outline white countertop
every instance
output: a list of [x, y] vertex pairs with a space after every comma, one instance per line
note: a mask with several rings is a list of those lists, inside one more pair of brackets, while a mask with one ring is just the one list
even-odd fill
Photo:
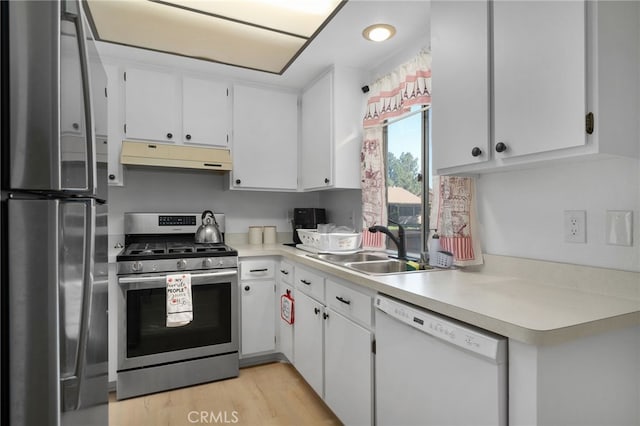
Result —
[[[306, 252], [282, 245], [267, 245], [263, 246], [235, 245], [240, 257], [269, 256], [280, 256], [419, 306], [525, 343], [540, 345], [560, 343], [583, 336], [629, 326], [640, 324], [640, 298], [622, 297], [595, 293], [579, 289], [547, 284], [536, 279], [458, 270], [430, 271], [377, 276], [363, 274], [308, 257]], [[630, 272], [631, 280], [635, 280], [636, 273]]]

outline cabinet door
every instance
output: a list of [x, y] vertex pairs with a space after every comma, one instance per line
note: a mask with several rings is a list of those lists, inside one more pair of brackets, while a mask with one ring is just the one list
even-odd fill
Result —
[[325, 324], [325, 401], [345, 425], [368, 425], [373, 424], [373, 380], [372, 333], [349, 320], [329, 308]]
[[586, 141], [585, 124], [586, 103], [585, 62], [585, 3], [581, 1], [538, 2], [534, 1], [494, 1], [494, 80], [495, 144], [502, 142], [507, 146], [507, 150], [494, 156], [499, 159], [584, 145]]
[[279, 190], [297, 190], [298, 101], [298, 94], [244, 86], [234, 86], [233, 107], [233, 157], [232, 188], [259, 188]]
[[172, 142], [179, 140], [180, 124], [179, 110], [181, 103], [177, 77], [171, 74], [142, 70], [130, 69], [126, 71], [125, 89], [125, 110], [126, 138]]
[[333, 90], [333, 73], [327, 73], [302, 94], [302, 135], [301, 176], [303, 189], [317, 189], [331, 186], [333, 177], [333, 140], [332, 112]]
[[282, 319], [280, 314], [281, 304], [281, 296], [287, 294], [288, 291], [293, 296], [293, 287], [290, 286], [281, 282], [279, 286], [280, 290], [276, 299], [276, 315], [278, 326], [279, 337], [278, 344], [278, 349], [292, 364], [294, 361], [294, 349], [293, 347], [294, 337], [295, 315], [297, 307], [294, 299], [294, 324], [290, 324]]
[[184, 76], [183, 81], [183, 114], [182, 139], [184, 143], [227, 147], [230, 122], [229, 118], [228, 89], [227, 85], [219, 82], [199, 79]]
[[489, 96], [489, 12], [488, 1], [435, 1], [431, 3], [432, 49], [433, 54], [432, 73], [433, 84], [432, 121], [432, 137], [433, 165], [435, 170], [487, 161], [490, 157]]
[[323, 320], [324, 306], [299, 291], [295, 291], [295, 298], [294, 355], [295, 353], [294, 365], [298, 371], [319, 396], [323, 397], [323, 379], [324, 375], [323, 366]]
[[241, 339], [241, 353], [244, 355], [275, 350], [275, 325], [274, 321], [275, 311], [275, 303], [274, 299], [275, 293], [275, 285], [274, 281], [246, 281], [241, 283], [241, 310], [242, 314], [241, 327], [242, 338]]
[[108, 83], [107, 88], [108, 95], [107, 102], [107, 112], [108, 118], [107, 122], [108, 146], [108, 184], [120, 186], [124, 185], [123, 176], [123, 166], [120, 159], [121, 153], [121, 142], [124, 136], [122, 122], [123, 116], [123, 112], [121, 108], [123, 91], [120, 84], [123, 75], [120, 69], [114, 65], [105, 65]]

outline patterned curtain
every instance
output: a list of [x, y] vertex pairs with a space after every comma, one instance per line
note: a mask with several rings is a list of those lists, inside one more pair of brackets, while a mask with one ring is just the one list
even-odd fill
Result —
[[367, 248], [385, 248], [385, 236], [380, 233], [371, 233], [367, 230], [371, 225], [387, 225], [386, 186], [382, 126], [386, 120], [399, 116], [410, 111], [410, 107], [415, 105], [431, 104], [431, 55], [426, 52], [420, 52], [415, 58], [400, 66], [390, 73], [369, 86], [369, 93], [364, 121], [363, 144], [361, 154], [361, 174], [363, 225], [363, 246]]

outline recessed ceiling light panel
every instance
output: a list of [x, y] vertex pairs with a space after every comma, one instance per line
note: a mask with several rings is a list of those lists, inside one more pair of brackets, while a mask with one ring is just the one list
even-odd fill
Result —
[[310, 42], [312, 38], [337, 12], [345, 4], [344, 0], [232, 0], [227, 1], [205, 0], [87, 0], [91, 23], [98, 40], [196, 58], [278, 74], [282, 74], [286, 69]]
[[368, 40], [378, 42], [384, 41], [389, 39], [395, 35], [396, 31], [395, 27], [391, 25], [387, 24], [375, 24], [370, 26], [369, 26], [363, 30], [363, 37]]

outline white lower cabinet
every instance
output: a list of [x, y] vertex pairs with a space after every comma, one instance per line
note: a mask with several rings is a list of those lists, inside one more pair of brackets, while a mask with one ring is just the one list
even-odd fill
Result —
[[242, 309], [241, 354], [244, 356], [251, 354], [265, 352], [270, 352], [275, 350], [275, 327], [273, 319], [275, 315], [274, 295], [275, 295], [274, 281], [252, 281], [241, 283], [241, 297]]
[[295, 308], [295, 300], [294, 303], [294, 324], [290, 324], [282, 318], [281, 309], [282, 297], [288, 293], [293, 298], [293, 266], [290, 262], [281, 261], [279, 270], [277, 274], [277, 278], [279, 291], [276, 300], [276, 321], [277, 325], [276, 330], [278, 336], [277, 341], [276, 350], [284, 355], [289, 362], [294, 363], [294, 340]]
[[295, 361], [294, 366], [307, 382], [316, 392], [319, 396], [324, 397], [323, 386], [324, 377], [323, 360], [323, 337], [324, 331], [323, 316], [325, 313], [325, 309], [324, 305], [314, 300], [310, 297], [298, 290], [295, 294], [295, 305], [296, 313], [294, 333], [294, 345]]
[[373, 425], [373, 360], [372, 347], [373, 333], [349, 320], [331, 309], [327, 309], [325, 323], [325, 390], [324, 399], [327, 404], [345, 425]]
[[241, 332], [240, 351], [241, 357], [256, 354], [275, 351], [275, 294], [276, 286], [274, 274], [275, 263], [271, 260], [240, 261], [241, 275], [239, 289], [241, 304]]
[[[372, 349], [373, 333], [369, 328], [371, 324], [372, 296], [356, 290], [354, 285], [341, 284], [329, 279], [324, 279], [319, 272], [295, 267], [295, 316], [294, 339], [295, 367], [310, 385], [325, 401], [343, 423], [347, 425], [373, 425], [373, 354]], [[324, 296], [326, 286], [326, 301]]]

